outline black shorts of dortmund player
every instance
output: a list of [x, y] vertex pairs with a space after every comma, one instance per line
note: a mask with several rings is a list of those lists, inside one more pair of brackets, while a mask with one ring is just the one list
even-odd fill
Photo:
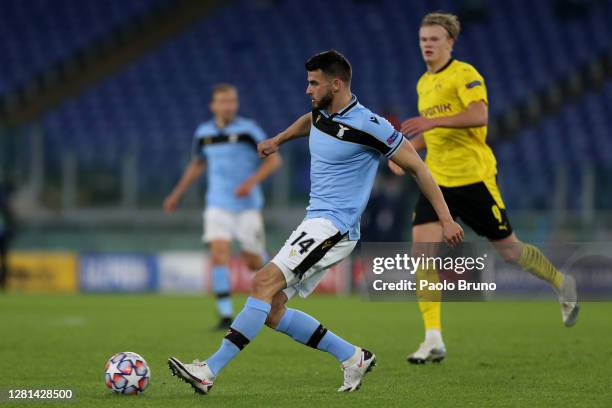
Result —
[[[484, 181], [472, 184], [456, 187], [440, 187], [453, 218], [458, 218], [480, 235], [492, 240], [504, 239], [512, 234], [512, 229], [504, 208], [500, 208]], [[434, 209], [425, 196], [421, 193], [416, 204], [413, 222], [413, 226], [438, 221], [438, 217]], [[491, 187], [497, 189], [496, 184]], [[498, 190], [495, 194], [499, 197]]]

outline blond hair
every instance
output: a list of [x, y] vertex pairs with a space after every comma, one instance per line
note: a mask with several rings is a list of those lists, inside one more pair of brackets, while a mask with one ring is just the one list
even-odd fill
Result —
[[227, 83], [221, 83], [214, 85], [214, 86], [212, 90], [212, 95], [213, 99], [214, 97], [217, 93], [222, 93], [226, 92], [233, 91], [237, 93], [237, 90], [235, 86], [231, 84]]
[[461, 30], [461, 26], [459, 20], [457, 16], [449, 13], [439, 12], [433, 12], [428, 14], [422, 19], [421, 23], [421, 27], [426, 26], [438, 25], [444, 28], [447, 32], [450, 38], [456, 41], [458, 38]]

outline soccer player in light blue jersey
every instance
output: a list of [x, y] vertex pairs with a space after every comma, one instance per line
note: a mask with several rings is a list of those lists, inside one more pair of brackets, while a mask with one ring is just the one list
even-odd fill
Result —
[[373, 352], [352, 344], [326, 328], [314, 318], [304, 312], [286, 307], [287, 301], [297, 294], [306, 298], [316, 287], [326, 270], [349, 255], [359, 239], [359, 221], [370, 195], [380, 158], [385, 156], [414, 175], [422, 191], [431, 202], [442, 222], [445, 241], [453, 246], [463, 239], [462, 228], [453, 221], [441, 192], [425, 165], [410, 144], [384, 119], [360, 104], [350, 90], [351, 70], [349, 62], [338, 52], [332, 50], [315, 55], [306, 62], [308, 77], [307, 95], [311, 98], [313, 110], [300, 118], [285, 131], [259, 144], [258, 149], [262, 156], [267, 157], [276, 153], [280, 145], [292, 139], [309, 134], [309, 145], [311, 157], [311, 193], [305, 219], [295, 230], [275, 257], [255, 274], [251, 295], [231, 326], [217, 351], [205, 361], [186, 364], [173, 357], [167, 361], [173, 373], [189, 384], [199, 393], [206, 394], [212, 387], [221, 370], [253, 340], [264, 325], [287, 335], [298, 342], [329, 353], [340, 362], [344, 373], [344, 381], [338, 391], [351, 392], [360, 388], [364, 376], [377, 363]]
[[260, 184], [282, 164], [278, 154], [268, 156], [262, 161], [257, 153], [256, 145], [267, 137], [262, 129], [252, 120], [237, 116], [239, 105], [237, 89], [229, 84], [218, 84], [213, 90], [210, 106], [214, 118], [201, 124], [196, 130], [194, 140], [194, 157], [186, 168], [182, 177], [164, 203], [164, 207], [167, 212], [174, 211], [183, 195], [193, 183], [201, 177], [207, 164], [207, 177], [206, 208], [204, 212], [204, 228], [203, 241], [209, 244], [211, 254], [213, 291], [217, 299], [217, 306], [220, 317], [218, 329], [227, 329], [231, 325], [233, 313], [230, 295], [231, 291], [230, 276], [228, 267], [232, 239], [237, 240], [241, 246], [243, 258], [249, 268], [255, 271], [261, 268], [266, 260], [264, 227], [261, 211], [264, 202]]

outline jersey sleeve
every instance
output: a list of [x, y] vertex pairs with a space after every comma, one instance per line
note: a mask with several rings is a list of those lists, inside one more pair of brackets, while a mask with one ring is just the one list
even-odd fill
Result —
[[264, 140], [268, 138], [266, 133], [265, 132], [257, 123], [253, 121], [251, 124], [250, 128], [250, 132], [257, 143], [259, 143]]
[[386, 157], [389, 158], [395, 154], [403, 140], [403, 135], [393, 127], [388, 120], [376, 114], [371, 113], [369, 117], [364, 119], [363, 129], [366, 133], [374, 137], [375, 143], [373, 143], [373, 147]]
[[470, 66], [467, 66], [460, 69], [456, 78], [457, 83], [458, 95], [462, 103], [466, 107], [473, 102], [483, 101], [488, 104], [487, 92], [483, 77], [480, 74], [476, 69]]
[[203, 150], [202, 147], [202, 140], [203, 136], [201, 133], [201, 126], [199, 126], [194, 133], [193, 139], [192, 142], [192, 157], [195, 158], [203, 160], [205, 159], [205, 155]]

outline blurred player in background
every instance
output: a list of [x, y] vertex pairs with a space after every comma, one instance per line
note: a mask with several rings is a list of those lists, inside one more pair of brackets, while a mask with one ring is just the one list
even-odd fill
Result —
[[[559, 296], [563, 322], [568, 327], [574, 325], [579, 311], [574, 278], [559, 272], [537, 247], [520, 241], [513, 232], [497, 184], [496, 160], [491, 149], [486, 143], [488, 116], [487, 92], [483, 78], [473, 66], [452, 58], [452, 48], [459, 35], [461, 25], [455, 15], [443, 13], [430, 13], [423, 18], [419, 34], [420, 47], [427, 69], [417, 84], [419, 116], [402, 122], [402, 133], [413, 137], [410, 141], [416, 150], [427, 149], [426, 163], [442, 191], [454, 218], [459, 217], [478, 234], [485, 237], [492, 243], [505, 261], [514, 263], [551, 285]], [[416, 352], [408, 357], [409, 362], [419, 365], [428, 361], [441, 361], [446, 355], [441, 329], [439, 293], [419, 293], [419, 304], [426, 330], [425, 339]], [[436, 243], [442, 240], [443, 230], [436, 213], [427, 198], [421, 194], [416, 205], [412, 233], [414, 243]], [[437, 271], [420, 269], [416, 276], [429, 281], [439, 281]], [[404, 173], [393, 162], [388, 164], [396, 174]]]
[[305, 298], [314, 290], [328, 269], [348, 256], [352, 251], [360, 236], [359, 220], [368, 200], [381, 156], [386, 156], [414, 175], [422, 191], [431, 202], [441, 222], [442, 238], [450, 244], [459, 243], [463, 237], [463, 230], [452, 218], [439, 189], [424, 163], [409, 143], [384, 119], [360, 104], [350, 90], [351, 66], [344, 56], [333, 50], [317, 54], [307, 61], [308, 85], [306, 92], [311, 99], [313, 111], [301, 117], [285, 131], [261, 143], [258, 148], [262, 156], [274, 155], [281, 144], [309, 133], [309, 144], [311, 157], [311, 184], [310, 201], [305, 218], [270, 263], [258, 271], [253, 282], [252, 292], [243, 309], [236, 318], [218, 350], [204, 362], [196, 361], [187, 365], [172, 357], [168, 360], [172, 372], [188, 383], [198, 392], [204, 394], [210, 390], [221, 370], [245, 347], [257, 336], [264, 324], [305, 345], [330, 353], [340, 362], [344, 373], [344, 383], [337, 391], [352, 392], [359, 388], [365, 375], [375, 364], [375, 354], [350, 343], [328, 330], [314, 318], [304, 312], [286, 307], [286, 302], [297, 294]]
[[251, 270], [259, 270], [266, 261], [264, 227], [261, 211], [264, 201], [260, 183], [281, 166], [281, 159], [279, 154], [270, 155], [262, 161], [257, 154], [257, 144], [267, 137], [255, 121], [238, 116], [239, 100], [236, 88], [229, 84], [220, 84], [214, 87], [210, 104], [210, 109], [214, 117], [197, 128], [194, 139], [194, 156], [170, 195], [166, 198], [163, 205], [166, 212], [174, 212], [182, 196], [195, 181], [199, 179], [208, 165], [208, 172], [203, 241], [209, 244], [212, 264], [212, 287], [217, 299], [217, 306], [220, 316], [219, 329], [228, 329], [232, 323], [233, 310], [230, 296], [231, 286], [228, 264], [230, 257], [232, 240], [237, 240], [241, 246], [243, 259]]

